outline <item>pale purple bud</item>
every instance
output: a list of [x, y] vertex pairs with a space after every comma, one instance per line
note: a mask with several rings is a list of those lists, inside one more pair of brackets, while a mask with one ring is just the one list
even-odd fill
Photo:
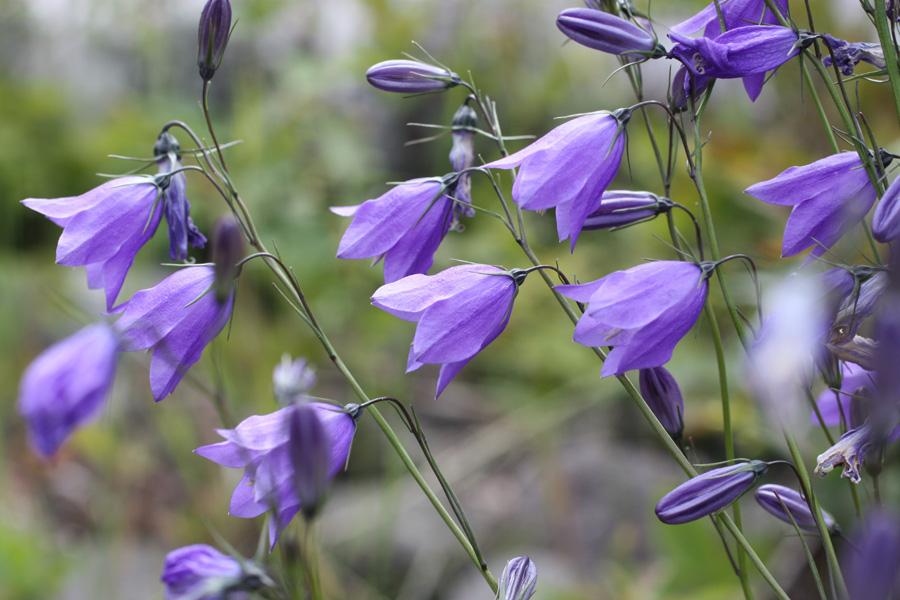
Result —
[[458, 75], [443, 68], [413, 60], [403, 59], [385, 61], [375, 64], [366, 71], [366, 78], [371, 85], [384, 91], [407, 94], [413, 94], [433, 92], [439, 92], [462, 83]]
[[769, 465], [765, 461], [753, 460], [749, 462], [718, 468], [692, 478], [665, 495], [656, 506], [655, 512], [660, 521], [669, 524], [680, 524], [690, 522], [715, 513], [725, 508], [750, 489], [757, 479], [766, 473]]
[[[816, 521], [806, 500], [800, 493], [790, 488], [775, 484], [767, 484], [759, 487], [755, 493], [756, 500], [766, 511], [781, 520], [789, 523], [793, 520], [799, 528], [808, 531], [817, 531]], [[837, 524], [833, 517], [825, 511], [820, 508], [827, 531], [833, 534], [839, 531]]]
[[257, 590], [275, 585], [260, 567], [250, 561], [237, 559], [222, 553], [207, 544], [197, 544], [176, 549], [167, 554], [160, 580], [165, 584], [165, 600], [228, 600], [248, 597], [240, 592]]
[[641, 369], [639, 373], [639, 380], [641, 393], [648, 405], [666, 430], [673, 438], [680, 439], [684, 426], [683, 414], [685, 409], [682, 394], [676, 381], [669, 371], [662, 366], [653, 368]]
[[215, 277], [215, 289], [216, 299], [220, 302], [224, 302], [233, 291], [235, 282], [240, 271], [239, 261], [244, 258], [245, 250], [245, 239], [241, 230], [234, 218], [229, 215], [221, 218], [216, 222], [212, 234], [212, 241], [211, 252], [214, 263]]
[[[458, 173], [472, 167], [474, 163], [474, 146], [475, 130], [477, 126], [477, 113], [467, 104], [463, 104], [454, 115], [451, 126], [452, 146], [449, 157], [453, 171]], [[448, 188], [447, 195], [466, 203], [471, 204], [471, 183], [470, 174], [466, 172], [459, 175], [454, 184]], [[451, 228], [459, 229], [458, 220], [459, 216], [470, 218], [474, 216], [475, 210], [471, 207], [456, 203], [454, 205]]]
[[202, 11], [198, 33], [199, 50], [198, 55], [198, 64], [200, 75], [205, 82], [211, 80], [215, 72], [220, 66], [230, 34], [231, 28], [232, 12], [229, 0], [208, 0]]
[[537, 568], [534, 562], [527, 556], [513, 558], [508, 562], [502, 573], [496, 598], [500, 600], [528, 600], [534, 594], [537, 578]]
[[658, 57], [664, 55], [664, 50], [652, 35], [640, 27], [626, 20], [611, 14], [589, 8], [575, 8], [562, 11], [557, 18], [557, 26], [565, 35], [578, 43], [593, 49], [619, 56], [624, 56], [638, 60], [645, 57]]
[[291, 403], [295, 398], [308, 392], [316, 383], [316, 376], [314, 371], [303, 357], [292, 361], [288, 354], [284, 354], [281, 361], [275, 368], [273, 372], [273, 387], [274, 393], [280, 404], [285, 406]]
[[603, 192], [599, 208], [587, 216], [581, 231], [588, 230], [608, 229], [622, 227], [651, 219], [670, 210], [673, 204], [668, 198], [661, 198], [649, 192], [637, 191], [613, 190]]

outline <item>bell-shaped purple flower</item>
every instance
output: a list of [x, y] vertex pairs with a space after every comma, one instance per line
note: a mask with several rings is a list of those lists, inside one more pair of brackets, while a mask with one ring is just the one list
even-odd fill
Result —
[[658, 261], [640, 265], [626, 271], [617, 271], [601, 279], [585, 284], [555, 286], [555, 290], [575, 301], [589, 303], [575, 330], [574, 341], [585, 346], [614, 346], [601, 370], [601, 376], [620, 375], [629, 370], [657, 367], [668, 362], [678, 341], [692, 328], [702, 309], [708, 290], [707, 275], [701, 267], [692, 263], [676, 261]]
[[667, 524], [680, 524], [690, 522], [715, 513], [725, 508], [750, 489], [757, 480], [767, 472], [768, 462], [754, 460], [749, 462], [718, 468], [692, 478], [667, 494], [660, 500], [655, 509], [656, 514], [660, 521]]
[[603, 193], [618, 172], [625, 145], [624, 127], [630, 117], [630, 109], [622, 109], [614, 113], [602, 112], [589, 114], [575, 118], [554, 129], [527, 147], [509, 156], [487, 164], [484, 168], [519, 169], [512, 191], [513, 200], [526, 210], [544, 210], [555, 207], [559, 240], [570, 239], [573, 250], [587, 217], [600, 208]]
[[[229, 514], [237, 517], [252, 518], [271, 510], [275, 511], [269, 529], [270, 545], [274, 546], [286, 526], [302, 507], [304, 494], [311, 489], [320, 490], [321, 482], [318, 478], [314, 483], [309, 475], [319, 476], [319, 461], [326, 459], [325, 480], [331, 479], [343, 468], [348, 459], [359, 411], [350, 414], [338, 407], [323, 403], [312, 403], [304, 405], [297, 404], [286, 407], [268, 415], [248, 417], [234, 429], [220, 429], [216, 432], [227, 441], [197, 448], [194, 452], [220, 465], [231, 468], [246, 468], [243, 478], [236, 488], [232, 497]], [[298, 418], [297, 410], [313, 410], [324, 435], [315, 442], [308, 439], [298, 439], [297, 435], [306, 430], [304, 425], [292, 422]], [[297, 466], [307, 459], [315, 465], [307, 472]], [[328, 449], [327, 455], [303, 456], [309, 452], [319, 453], [326, 445]], [[308, 414], [298, 416], [309, 424]]]
[[888, 187], [878, 204], [873, 214], [872, 221], [872, 232], [875, 239], [883, 243], [888, 243], [900, 239], [900, 182], [900, 177], [897, 177]]
[[172, 393], [186, 372], [200, 357], [205, 347], [221, 332], [231, 315], [233, 304], [233, 293], [222, 303], [211, 292], [216, 274], [211, 266], [198, 266], [181, 268], [154, 287], [137, 292], [131, 300], [116, 309], [123, 314], [115, 326], [121, 337], [123, 350], [134, 351], [153, 348], [150, 372], [151, 388], [156, 402]]
[[673, 204], [669, 199], [659, 197], [649, 192], [617, 190], [603, 192], [599, 208], [587, 217], [581, 231], [622, 227], [653, 219], [660, 214], [666, 213], [672, 208]]
[[479, 352], [490, 344], [504, 329], [510, 317], [515, 296], [525, 275], [524, 271], [507, 271], [497, 267], [479, 264], [467, 264], [450, 268], [432, 276], [412, 275], [380, 287], [372, 297], [372, 304], [401, 319], [418, 323], [408, 358], [407, 373], [426, 364], [442, 364], [435, 397], [439, 395], [454, 376]]
[[222, 553], [207, 544], [196, 544], [175, 549], [167, 554], [161, 577], [161, 581], [165, 584], [165, 600], [249, 600], [250, 596], [244, 593], [275, 585], [261, 568], [251, 561], [237, 559]]
[[439, 92], [462, 83], [458, 75], [444, 68], [413, 60], [401, 59], [380, 62], [369, 68], [366, 73], [366, 78], [372, 86], [385, 91], [406, 94], [413, 94], [433, 92]]
[[159, 167], [158, 176], [164, 193], [164, 214], [167, 220], [170, 244], [169, 253], [172, 260], [181, 261], [187, 259], [188, 245], [198, 248], [203, 248], [207, 240], [194, 224], [190, 216], [190, 204], [186, 195], [186, 179], [182, 167], [180, 155], [180, 145], [171, 133], [163, 130], [154, 146], [154, 156]]
[[864, 528], [854, 534], [851, 544], [845, 545], [845, 552], [842, 558], [842, 569], [844, 573], [850, 600], [890, 600], [900, 594], [900, 519], [897, 514], [882, 509], [869, 515]]
[[668, 370], [661, 366], [652, 368], [641, 369], [639, 373], [639, 382], [641, 394], [654, 414], [669, 434], [669, 435], [679, 441], [684, 428], [684, 406], [683, 397], [677, 382]]
[[782, 257], [792, 256], [815, 244], [809, 258], [821, 255], [852, 227], [862, 221], [876, 200], [876, 193], [858, 155], [850, 152], [843, 152], [819, 160], [808, 165], [792, 167], [770, 180], [758, 183], [746, 189], [745, 193], [770, 204], [793, 207], [785, 229], [782, 253]]
[[886, 63], [883, 50], [879, 43], [851, 43], [835, 38], [828, 34], [822, 34], [823, 38], [827, 40], [835, 58], [828, 54], [822, 58], [822, 65], [829, 67], [836, 62], [843, 75], [848, 76], [852, 75], [856, 66], [860, 62], [866, 62], [880, 69], [886, 68]]
[[17, 408], [26, 421], [32, 445], [39, 454], [49, 459], [73, 431], [98, 415], [111, 389], [115, 372], [118, 341], [112, 329], [104, 323], [98, 323], [87, 327], [46, 349], [32, 361], [23, 374], [20, 382]]
[[232, 10], [229, 0], [208, 0], [202, 11], [198, 31], [198, 66], [201, 77], [205, 82], [210, 80], [220, 65], [231, 33]]
[[[816, 531], [818, 527], [815, 519], [805, 498], [795, 490], [776, 484], [767, 484], [759, 487], [755, 493], [756, 500], [765, 510], [777, 518], [788, 523], [795, 522], [800, 529], [808, 531]], [[833, 517], [824, 510], [820, 509], [826, 529], [833, 534], [839, 531], [837, 524]]]
[[580, 44], [599, 51], [615, 55], [624, 56], [634, 60], [662, 55], [665, 51], [658, 46], [654, 36], [631, 22], [609, 13], [589, 8], [575, 8], [562, 11], [557, 18], [557, 27], [569, 38]]
[[535, 564], [527, 555], [509, 560], [500, 578], [496, 599], [501, 600], [527, 600], [533, 596], [535, 590], [538, 572]]
[[384, 278], [386, 283], [391, 283], [409, 275], [426, 273], [433, 264], [434, 254], [453, 224], [456, 203], [445, 194], [448, 185], [456, 180], [455, 174], [443, 179], [416, 179], [396, 186], [380, 197], [356, 206], [330, 208], [333, 212], [341, 216], [352, 216], [353, 220], [343, 236], [336, 256], [343, 259], [384, 258]]
[[127, 273], [138, 251], [155, 233], [162, 216], [161, 189], [153, 178], [135, 176], [112, 180], [80, 196], [51, 199], [25, 199], [22, 204], [44, 215], [63, 229], [56, 252], [56, 263], [68, 266], [86, 266], [89, 289], [105, 289], [108, 310], [112, 310]]

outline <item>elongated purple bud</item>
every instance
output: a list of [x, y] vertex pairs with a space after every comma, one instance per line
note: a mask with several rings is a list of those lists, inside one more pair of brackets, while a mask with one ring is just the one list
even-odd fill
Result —
[[575, 8], [562, 11], [557, 18], [557, 26], [566, 36], [578, 43], [593, 49], [612, 54], [636, 59], [662, 56], [664, 51], [651, 34], [630, 22], [614, 15], [590, 8]]
[[[800, 493], [790, 488], [775, 484], [767, 484], [759, 487], [755, 493], [756, 500], [765, 510], [777, 518], [788, 523], [793, 519], [799, 528], [808, 531], [817, 531], [817, 524], [807, 502]], [[837, 524], [833, 517], [825, 511], [820, 509], [827, 530], [833, 534], [839, 531]]]
[[214, 261], [216, 298], [219, 302], [223, 302], [233, 290], [234, 283], [239, 273], [240, 269], [237, 263], [244, 258], [245, 246], [245, 240], [239, 226], [232, 216], [226, 216], [219, 219], [215, 224], [212, 235], [212, 256]]
[[204, 81], [209, 81], [221, 64], [231, 30], [232, 10], [229, 0], [208, 0], [202, 11], [199, 25], [198, 36], [199, 47], [198, 56], [198, 64], [200, 75]]
[[384, 61], [370, 67], [366, 73], [366, 78], [371, 85], [384, 91], [407, 94], [412, 94], [442, 91], [457, 85], [461, 82], [458, 75], [443, 68], [412, 60], [401, 59]]
[[666, 198], [661, 198], [649, 192], [637, 191], [611, 190], [603, 193], [599, 209], [588, 215], [581, 231], [588, 230], [609, 229], [629, 225], [653, 218], [670, 210], [673, 205], [671, 201]]
[[522, 556], [510, 560], [502, 573], [496, 598], [500, 600], [528, 600], [534, 594], [537, 578], [537, 568], [534, 562], [527, 556]]
[[640, 369], [639, 376], [639, 381], [641, 393], [649, 406], [669, 434], [676, 439], [680, 439], [684, 426], [683, 416], [684, 410], [683, 396], [676, 381], [669, 371], [662, 367]]
[[667, 494], [660, 500], [655, 509], [656, 515], [664, 524], [680, 524], [690, 522], [715, 513], [723, 509], [733, 502], [749, 489], [768, 469], [768, 462], [754, 460], [749, 462], [718, 468], [690, 479]]

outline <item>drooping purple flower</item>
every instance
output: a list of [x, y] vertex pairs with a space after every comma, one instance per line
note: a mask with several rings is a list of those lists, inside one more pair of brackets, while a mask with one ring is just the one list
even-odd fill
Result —
[[514, 298], [525, 275], [522, 271], [507, 271], [497, 267], [479, 264], [467, 264], [450, 268], [432, 276], [412, 275], [380, 287], [372, 297], [372, 304], [401, 319], [418, 323], [408, 358], [407, 373], [426, 364], [442, 364], [435, 396], [439, 395], [450, 381], [475, 355], [486, 347], [503, 331], [510, 317]]
[[115, 179], [79, 196], [53, 199], [25, 199], [22, 204], [44, 215], [63, 229], [56, 252], [56, 262], [63, 266], [87, 266], [88, 287], [92, 289], [104, 288], [108, 310], [112, 310], [127, 273], [138, 251], [155, 233], [162, 216], [161, 189], [154, 178], [135, 176]]
[[667, 198], [661, 198], [649, 192], [617, 190], [611, 191], [607, 190], [603, 193], [599, 208], [587, 216], [581, 231], [589, 230], [608, 229], [625, 226], [652, 219], [670, 210], [674, 204]]
[[207, 544], [196, 544], [175, 549], [167, 554], [160, 580], [165, 584], [165, 600], [249, 600], [250, 596], [243, 592], [257, 590], [275, 584], [261, 568], [251, 561], [238, 559], [224, 554]]
[[151, 388], [156, 402], [172, 393], [186, 372], [200, 357], [204, 349], [221, 331], [230, 318], [233, 305], [233, 293], [222, 303], [211, 292], [215, 277], [214, 269], [209, 266], [181, 268], [154, 287], [137, 292], [132, 299], [116, 309], [123, 314], [115, 326], [121, 337], [122, 350], [133, 351], [153, 348], [150, 372]]
[[[309, 440], [297, 439], [296, 434], [303, 429], [291, 425], [300, 404], [293, 404], [268, 415], [248, 417], [234, 429], [220, 429], [216, 432], [227, 441], [197, 448], [194, 452], [220, 465], [231, 468], [247, 468], [232, 497], [229, 514], [243, 518], [252, 518], [271, 510], [275, 511], [269, 529], [270, 546], [274, 546], [284, 529], [301, 508], [302, 501], [298, 484], [298, 461], [308, 457], [301, 457], [302, 450], [309, 449]], [[355, 430], [355, 420], [361, 412], [354, 410], [352, 415], [338, 407], [323, 403], [310, 403], [305, 407], [313, 410], [322, 428], [328, 447], [326, 479], [332, 479], [346, 464]], [[320, 460], [320, 455], [309, 459]]]
[[23, 373], [20, 383], [17, 407], [26, 422], [33, 447], [42, 457], [50, 458], [73, 431], [97, 416], [109, 394], [114, 379], [118, 341], [112, 329], [104, 323], [96, 323], [49, 347], [36, 357]]
[[527, 600], [533, 596], [535, 590], [537, 578], [537, 568], [534, 562], [527, 556], [522, 556], [510, 560], [505, 567], [500, 579], [497, 595], [498, 600]]
[[890, 434], [895, 438], [897, 427], [900, 421], [895, 410], [891, 419], [885, 415], [878, 415], [884, 417], [876, 420], [871, 417], [862, 425], [848, 431], [831, 447], [817, 457], [817, 465], [814, 472], [821, 477], [825, 476], [837, 466], [843, 465], [842, 478], [848, 478], [852, 482], [857, 484], [861, 481], [860, 468], [868, 453], [884, 444]]
[[409, 275], [426, 273], [433, 264], [434, 254], [453, 224], [456, 215], [455, 202], [445, 194], [448, 186], [457, 179], [455, 174], [443, 179], [415, 179], [396, 186], [380, 197], [357, 206], [341, 207], [332, 207], [331, 211], [341, 216], [352, 216], [353, 220], [343, 236], [336, 256], [343, 259], [384, 258], [384, 278], [386, 283], [391, 283]]
[[555, 207], [559, 240], [570, 239], [573, 250], [587, 217], [600, 208], [603, 193], [618, 172], [625, 145], [624, 127], [630, 117], [631, 109], [621, 109], [613, 113], [603, 112], [588, 114], [573, 119], [554, 129], [527, 147], [509, 156], [487, 164], [484, 168], [519, 169], [512, 191], [513, 200], [526, 210], [544, 210]]
[[725, 508], [750, 489], [757, 480], [767, 472], [768, 462], [754, 460], [749, 462], [718, 468], [692, 478], [665, 495], [658, 503], [655, 509], [656, 514], [660, 521], [667, 524], [681, 524], [693, 521], [715, 513]]
[[596, 50], [637, 60], [647, 57], [661, 56], [665, 50], [658, 45], [654, 36], [631, 22], [609, 13], [589, 8], [574, 8], [562, 11], [557, 18], [557, 27], [568, 37], [578, 43]]
[[900, 519], [895, 513], [882, 509], [869, 515], [864, 528], [856, 532], [852, 539], [852, 544], [847, 544], [842, 559], [842, 568], [851, 600], [890, 600], [900, 593]]
[[[792, 519], [800, 529], [808, 531], [816, 531], [818, 526], [806, 500], [800, 493], [790, 488], [775, 484], [767, 484], [759, 487], [755, 493], [756, 500], [765, 510], [777, 518], [790, 524]], [[820, 508], [825, 527], [831, 533], [837, 533], [839, 529], [836, 522], [832, 516], [824, 510]]]
[[875, 239], [883, 243], [888, 243], [900, 239], [900, 182], [900, 176], [889, 185], [874, 211], [872, 221], [872, 232]]
[[661, 366], [651, 368], [641, 369], [639, 373], [639, 382], [641, 394], [662, 425], [671, 436], [677, 440], [681, 437], [684, 427], [684, 406], [683, 397], [677, 382], [668, 370]]
[[792, 167], [770, 180], [758, 183], [746, 189], [745, 193], [770, 204], [793, 207], [785, 229], [782, 253], [782, 257], [792, 256], [815, 244], [808, 260], [821, 255], [852, 227], [862, 221], [876, 200], [876, 193], [858, 155], [851, 152], [843, 152], [819, 160], [808, 165]]
[[229, 0], [208, 0], [202, 11], [198, 29], [198, 65], [201, 78], [207, 83], [221, 64], [231, 31], [232, 10]]
[[188, 244], [197, 248], [203, 248], [207, 240], [194, 224], [190, 216], [190, 204], [186, 195], [186, 179], [181, 165], [180, 145], [174, 136], [167, 131], [163, 131], [159, 136], [154, 147], [154, 156], [159, 167], [158, 178], [163, 188], [164, 202], [164, 214], [167, 220], [170, 244], [169, 249], [170, 257], [177, 262], [187, 258]]
[[397, 93], [411, 94], [439, 92], [462, 83], [457, 74], [440, 67], [413, 60], [401, 59], [384, 61], [376, 64], [369, 68], [366, 73], [366, 78], [372, 86], [385, 91]]
[[601, 370], [601, 376], [620, 375], [629, 370], [662, 366], [671, 358], [675, 345], [694, 325], [703, 307], [708, 289], [707, 275], [701, 267], [692, 263], [676, 261], [658, 261], [641, 265], [625, 271], [617, 271], [601, 279], [585, 284], [555, 286], [555, 290], [575, 301], [589, 303], [576, 327], [573, 341], [586, 346], [614, 346]]
[[[851, 429], [863, 424], [851, 419], [851, 408], [854, 396], [865, 390], [874, 391], [875, 387], [875, 373], [864, 369], [854, 363], [841, 363], [842, 375], [840, 392], [829, 389], [823, 391], [816, 399], [816, 404], [824, 424], [828, 426], [836, 426], [842, 423], [848, 424]], [[810, 424], [819, 425], [818, 415], [812, 410], [810, 417]]]
[[882, 69], [886, 67], [886, 63], [883, 50], [878, 43], [851, 43], [835, 38], [828, 34], [821, 34], [827, 41], [834, 54], [834, 60], [830, 54], [823, 56], [822, 61], [823, 66], [829, 67], [836, 62], [843, 75], [848, 76], [852, 75], [857, 64], [862, 61], [871, 64], [877, 68]]

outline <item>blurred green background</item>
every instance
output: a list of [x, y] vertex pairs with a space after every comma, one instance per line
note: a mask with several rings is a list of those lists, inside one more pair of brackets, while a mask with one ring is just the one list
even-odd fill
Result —
[[[511, 557], [529, 554], [538, 563], [540, 599], [731, 598], [741, 594], [710, 524], [670, 527], [659, 524], [651, 513], [657, 499], [683, 479], [614, 380], [601, 380], [593, 353], [571, 342], [572, 327], [536, 276], [525, 283], [506, 332], [467, 366], [437, 401], [432, 398], [437, 368], [403, 374], [413, 327], [370, 306], [368, 298], [381, 282], [381, 268], [334, 257], [346, 220], [329, 213], [328, 206], [357, 204], [386, 192], [386, 183], [449, 172], [450, 137], [411, 147], [403, 143], [434, 134], [409, 122], [447, 124], [465, 97], [463, 90], [405, 99], [368, 87], [363, 73], [373, 63], [410, 53], [423, 58], [412, 39], [459, 74], [468, 74], [496, 102], [505, 134], [543, 135], [558, 116], [631, 105], [634, 97], [613, 58], [564, 41], [553, 20], [572, 0], [335, 0], [233, 0], [236, 29], [222, 67], [213, 80], [211, 99], [218, 138], [242, 142], [226, 152], [231, 173], [265, 240], [273, 240], [296, 272], [320, 321], [370, 396], [391, 395], [415, 406], [439, 460], [457, 489], [496, 576]], [[107, 155], [148, 157], [162, 124], [182, 119], [203, 136], [196, 62], [196, 26], [201, 0], [0, 0], [0, 302], [1, 376], [9, 383], [0, 403], [0, 599], [162, 598], [158, 578], [166, 551], [182, 545], [212, 541], [211, 528], [250, 555], [263, 521], [227, 517], [228, 501], [240, 474], [192, 455], [192, 448], [217, 441], [217, 418], [202, 390], [222, 384], [237, 418], [274, 411], [270, 372], [284, 353], [306, 357], [318, 370], [317, 394], [343, 403], [355, 400], [313, 338], [272, 287], [270, 273], [257, 263], [245, 267], [230, 340], [221, 335], [173, 395], [155, 406], [147, 384], [148, 355], [123, 356], [110, 404], [98, 421], [75, 435], [51, 462], [33, 457], [14, 401], [20, 372], [42, 349], [98, 317], [104, 308], [101, 293], [86, 291], [84, 271], [52, 264], [59, 228], [19, 204], [20, 199], [78, 195], [102, 182], [96, 173], [123, 173], [133, 165]], [[369, 417], [362, 417], [348, 473], [339, 475], [318, 533], [324, 547], [323, 578], [333, 598], [489, 599], [490, 592], [410, 479]], [[795, 60], [770, 81], [755, 104], [747, 99], [739, 82], [719, 82], [703, 126], [709, 134], [704, 172], [725, 254], [747, 253], [764, 269], [782, 273], [800, 264], [777, 259], [786, 212], [743, 196], [746, 186], [830, 153]], [[647, 258], [674, 258], [662, 220], [626, 231], [584, 233], [574, 255], [556, 241], [553, 216], [528, 213], [525, 220], [540, 258], [587, 282]], [[708, 327], [704, 322], [679, 345], [670, 367], [685, 393], [687, 433], [699, 461], [722, 460], [721, 411]], [[480, 215], [443, 242], [434, 269], [447, 268], [456, 259], [522, 268], [528, 264], [499, 222]], [[739, 455], [774, 460], [785, 453], [776, 433], [747, 395], [738, 345], [725, 319]], [[782, 581], [802, 598], [806, 568], [798, 540], [747, 502], [748, 529]], [[629, 127], [629, 157], [613, 187], [662, 191], [640, 118]], [[166, 274], [167, 242], [161, 234], [140, 253], [120, 298], [158, 282]], [[869, 85], [854, 89], [885, 147], [898, 137], [885, 90]], [[816, 19], [821, 29], [840, 19], [839, 37], [868, 40], [873, 36], [855, 2], [833, 2]], [[188, 175], [194, 219], [205, 233], [226, 208], [199, 176]], [[664, 100], [670, 69], [661, 62], [645, 67], [645, 97]], [[654, 17], [673, 24], [701, 9], [703, 1], [655, 3]], [[821, 483], [838, 515], [850, 518], [849, 495], [835, 475]], [[752, 286], [740, 267], [730, 267], [732, 287], [745, 307], [753, 301]], [[694, 208], [695, 196], [682, 168], [674, 185], [673, 199]], [[475, 179], [474, 202], [497, 209], [488, 189]], [[824, 449], [821, 433], [804, 436], [809, 460]], [[290, 554], [301, 534], [294, 526], [279, 545]], [[487, 161], [497, 157], [491, 143], [481, 138], [475, 148]], [[660, 112], [650, 113], [658, 134], [663, 132]]]

